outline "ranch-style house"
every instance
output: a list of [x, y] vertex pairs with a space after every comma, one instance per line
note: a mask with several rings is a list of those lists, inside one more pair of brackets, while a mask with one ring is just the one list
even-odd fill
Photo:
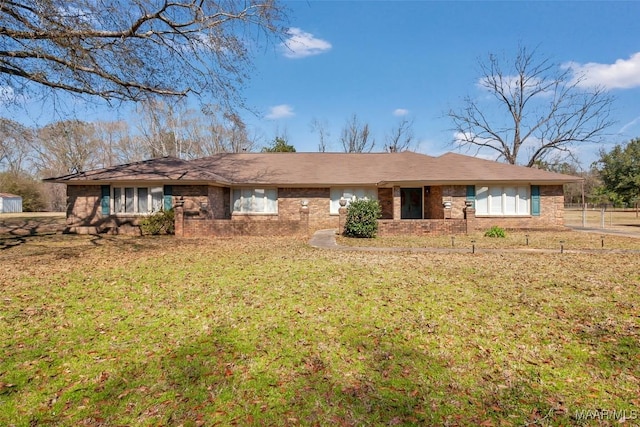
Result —
[[79, 233], [139, 233], [138, 225], [141, 218], [161, 210], [174, 209], [176, 236], [297, 235], [308, 235], [319, 229], [341, 229], [350, 200], [365, 197], [378, 200], [383, 208], [378, 230], [380, 235], [407, 234], [453, 234], [485, 229], [495, 225], [511, 229], [558, 229], [563, 227], [563, 185], [582, 180], [577, 177], [450, 153], [435, 157], [411, 152], [388, 153], [228, 153], [192, 160], [165, 157], [51, 178], [45, 181], [67, 184], [67, 231]]

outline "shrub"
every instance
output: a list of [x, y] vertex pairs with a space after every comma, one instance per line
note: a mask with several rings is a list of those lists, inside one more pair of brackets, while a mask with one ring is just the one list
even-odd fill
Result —
[[174, 221], [174, 211], [172, 209], [167, 211], [160, 211], [145, 218], [140, 222], [140, 226], [142, 233], [147, 235], [174, 234], [175, 230]]
[[347, 215], [344, 230], [344, 234], [349, 237], [364, 238], [374, 238], [378, 230], [378, 224], [377, 219], [381, 218], [381, 207], [377, 200], [362, 199], [351, 202], [347, 209]]
[[490, 229], [485, 232], [484, 236], [486, 237], [505, 238], [506, 236], [505, 230], [503, 228], [496, 226], [492, 226]]

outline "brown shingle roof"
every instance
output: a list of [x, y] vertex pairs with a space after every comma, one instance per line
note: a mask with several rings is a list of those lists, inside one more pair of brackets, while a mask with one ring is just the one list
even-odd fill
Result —
[[212, 171], [202, 169], [192, 164], [188, 161], [183, 160], [173, 157], [164, 157], [144, 161], [120, 165], [57, 177], [45, 179], [45, 181], [49, 181], [63, 183], [71, 183], [79, 181], [171, 181], [205, 181], [224, 182], [224, 178], [216, 174]]
[[428, 185], [440, 184], [496, 182], [553, 183], [560, 184], [582, 180], [578, 177], [491, 161], [453, 153], [449, 153], [436, 157], [410, 152], [392, 153], [258, 153], [221, 154], [189, 161], [172, 158], [163, 158], [48, 179], [55, 182], [104, 181], [159, 180], [166, 181], [196, 181], [232, 185], [324, 186], [335, 185], [383, 185], [421, 183]]
[[241, 184], [271, 184], [296, 186], [331, 185], [378, 185], [415, 182], [439, 184], [453, 183], [503, 182], [554, 183], [578, 182], [582, 178], [535, 169], [501, 163], [453, 153], [449, 153], [436, 157], [410, 152], [393, 153], [257, 153], [225, 154], [194, 160], [192, 163], [226, 177], [230, 183]]

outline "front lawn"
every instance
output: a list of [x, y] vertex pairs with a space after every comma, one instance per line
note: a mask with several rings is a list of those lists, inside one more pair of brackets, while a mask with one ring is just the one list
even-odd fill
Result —
[[[324, 251], [308, 247], [305, 241], [274, 238], [209, 239], [141, 238], [50, 235], [10, 241], [0, 252], [0, 425], [118, 426], [307, 425], [609, 425], [621, 417], [640, 418], [640, 273], [637, 253], [437, 253]], [[605, 245], [626, 246], [608, 235]], [[567, 242], [582, 235], [566, 232]], [[532, 245], [542, 239], [531, 232]]]

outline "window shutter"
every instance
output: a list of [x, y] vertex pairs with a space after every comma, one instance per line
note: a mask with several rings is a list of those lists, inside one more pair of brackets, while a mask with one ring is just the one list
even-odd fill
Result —
[[172, 186], [170, 185], [165, 185], [163, 189], [164, 199], [163, 208], [166, 212], [172, 209]]
[[532, 185], [531, 188], [531, 215], [534, 216], [540, 216], [541, 207], [540, 204], [540, 187], [537, 185]]
[[101, 188], [101, 213], [104, 215], [109, 215], [110, 213], [110, 186], [108, 185], [102, 185]]
[[472, 202], [472, 207], [475, 208], [476, 191], [475, 186], [476, 185], [467, 185], [466, 196], [466, 200]]

